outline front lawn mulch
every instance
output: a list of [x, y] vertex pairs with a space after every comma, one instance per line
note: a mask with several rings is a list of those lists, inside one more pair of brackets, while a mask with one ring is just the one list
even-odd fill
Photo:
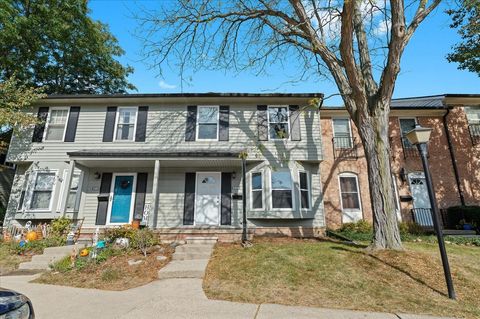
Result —
[[[158, 271], [170, 261], [174, 249], [168, 245], [162, 245], [163, 253], [157, 249], [153, 250], [145, 257], [137, 250], [127, 250], [118, 252], [101, 263], [89, 263], [81, 269], [74, 268], [63, 271], [53, 271], [44, 273], [32, 282], [38, 283], [60, 285], [84, 288], [90, 288], [119, 291], [128, 289], [144, 285], [158, 279]], [[142, 263], [135, 265], [128, 265], [128, 260], [142, 260]], [[162, 261], [156, 260], [159, 255], [167, 256], [166, 260]], [[62, 263], [69, 264], [68, 257]]]
[[455, 245], [447, 245], [458, 301], [451, 301], [446, 295], [446, 286], [437, 245], [432, 243], [404, 243], [405, 251], [369, 252], [363, 247], [328, 241], [289, 239], [262, 239], [254, 241], [254, 246], [246, 249], [237, 244], [217, 244], [207, 269], [203, 285], [208, 298], [253, 303], [273, 303], [289, 305], [308, 306], [397, 313], [411, 313], [476, 318], [480, 318], [480, 248]]

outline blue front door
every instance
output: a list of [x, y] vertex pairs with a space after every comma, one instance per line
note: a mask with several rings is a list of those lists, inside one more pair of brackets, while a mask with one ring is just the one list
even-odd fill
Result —
[[113, 198], [111, 208], [111, 212], [110, 223], [130, 223], [130, 217], [132, 198], [134, 176], [129, 175], [123, 176], [119, 175], [115, 176], [113, 194]]

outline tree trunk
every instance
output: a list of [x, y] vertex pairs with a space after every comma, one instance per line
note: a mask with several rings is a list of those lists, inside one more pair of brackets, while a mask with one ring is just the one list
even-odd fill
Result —
[[393, 192], [393, 185], [390, 162], [390, 150], [388, 129], [389, 127], [389, 112], [388, 107], [377, 108], [368, 108], [375, 109], [375, 114], [358, 114], [356, 123], [363, 143], [366, 158], [367, 162], [371, 204], [372, 208], [374, 234], [370, 248], [374, 250], [381, 249], [402, 249], [400, 235], [397, 218], [395, 210], [395, 200]]

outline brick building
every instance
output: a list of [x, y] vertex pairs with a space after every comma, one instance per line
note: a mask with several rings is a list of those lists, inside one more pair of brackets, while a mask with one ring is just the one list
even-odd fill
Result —
[[[429, 146], [429, 159], [435, 191], [440, 209], [461, 205], [480, 205], [480, 95], [445, 94], [445, 95], [398, 99], [392, 101], [390, 123], [391, 161], [398, 217], [402, 220], [413, 220], [422, 225], [431, 226], [430, 206], [420, 158], [417, 149], [406, 140], [404, 134], [414, 127], [416, 123], [433, 129]], [[335, 228], [346, 222], [362, 219], [372, 220], [366, 161], [360, 139], [357, 131], [344, 108], [323, 107], [320, 112], [324, 152], [324, 160], [321, 164], [321, 171], [326, 223], [327, 227]]]

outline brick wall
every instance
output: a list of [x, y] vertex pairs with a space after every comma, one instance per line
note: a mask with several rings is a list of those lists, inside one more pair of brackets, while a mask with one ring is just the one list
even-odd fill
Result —
[[[362, 207], [363, 218], [371, 222], [372, 218], [366, 161], [357, 131], [351, 122], [353, 135], [358, 143], [358, 159], [334, 159], [332, 140], [333, 136], [332, 125], [332, 117], [321, 115], [321, 122], [324, 151], [324, 160], [321, 164], [326, 222], [328, 228], [338, 228], [342, 223], [342, 212], [339, 192], [338, 175], [343, 172], [351, 172], [357, 174], [358, 178]], [[442, 116], [422, 116], [420, 111], [417, 119], [420, 125], [433, 128], [429, 148], [429, 159], [433, 182], [440, 209], [455, 205], [459, 205], [460, 201], [443, 122]], [[455, 108], [448, 117], [450, 131], [457, 158], [461, 177], [464, 183], [465, 195], [468, 204], [478, 203], [480, 196], [480, 146], [472, 147], [465, 115], [462, 108]], [[401, 172], [410, 173], [423, 171], [421, 161], [415, 148], [410, 154], [414, 156], [405, 156], [402, 145], [399, 116], [391, 116], [390, 121], [390, 134], [392, 170], [397, 186], [399, 196], [411, 195], [407, 178], [402, 178]], [[412, 220], [411, 211], [413, 207], [411, 201], [400, 201], [402, 220]]]

